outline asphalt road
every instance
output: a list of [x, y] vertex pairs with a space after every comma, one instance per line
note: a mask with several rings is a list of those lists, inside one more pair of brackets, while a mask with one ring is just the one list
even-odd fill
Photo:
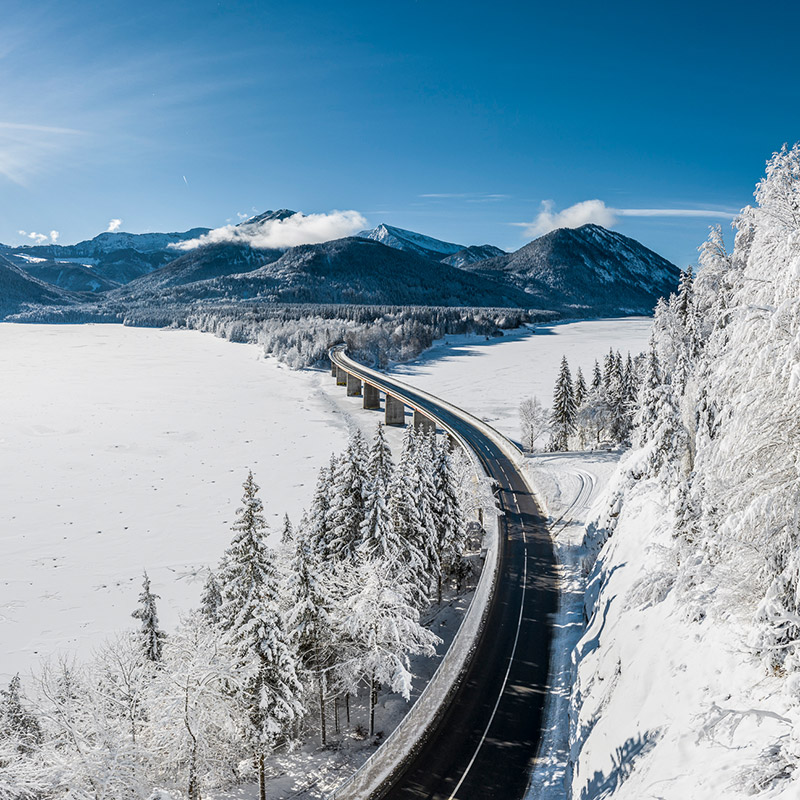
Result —
[[541, 735], [547, 691], [553, 616], [557, 609], [557, 584], [553, 546], [544, 518], [515, 466], [489, 437], [445, 408], [380, 374], [348, 362], [347, 369], [452, 427], [474, 449], [489, 474], [497, 481], [499, 503], [505, 514], [500, 519], [499, 580], [485, 626], [468, 669], [447, 710], [416, 753], [379, 796], [383, 800], [517, 800], [524, 797]]

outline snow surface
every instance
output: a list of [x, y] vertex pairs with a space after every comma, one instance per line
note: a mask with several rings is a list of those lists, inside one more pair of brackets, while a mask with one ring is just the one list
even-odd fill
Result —
[[562, 355], [566, 355], [574, 374], [580, 366], [588, 383], [595, 358], [600, 362], [610, 348], [634, 355], [646, 349], [652, 320], [643, 316], [627, 318], [537, 325], [530, 329], [507, 331], [503, 337], [487, 339], [477, 335], [449, 336], [437, 342], [416, 361], [396, 367], [393, 371], [398, 378], [441, 397], [480, 417], [516, 443], [520, 437], [518, 407], [523, 398], [537, 395], [545, 407], [551, 406], [554, 385]]
[[320, 466], [346, 443], [346, 424], [317, 387], [317, 374], [292, 371], [262, 357], [256, 346], [233, 344], [201, 333], [107, 326], [1, 325], [0, 330], [0, 499], [0, 529], [4, 544], [0, 568], [0, 683], [35, 666], [39, 658], [65, 648], [83, 655], [113, 632], [134, 624], [128, 615], [136, 606], [143, 568], [149, 571], [163, 624], [170, 630], [181, 611], [197, 605], [205, 566], [215, 565], [231, 537], [230, 526], [248, 468], [252, 468], [262, 491], [268, 521], [276, 532], [286, 511], [296, 521], [308, 501]]
[[[618, 523], [589, 578], [586, 599], [589, 623], [573, 657], [578, 671], [571, 746], [573, 798], [612, 797], [616, 800], [651, 798], [706, 800], [751, 796], [797, 800], [798, 782], [765, 790], [782, 769], [776, 750], [800, 722], [800, 710], [788, 707], [780, 678], [768, 675], [743, 645], [741, 633], [751, 620], [742, 607], [715, 608], [710, 597], [701, 619], [696, 606], [686, 604], [674, 584], [676, 570], [673, 558], [672, 524], [661, 489], [653, 481], [649, 490], [640, 492], [620, 513]], [[600, 515], [614, 496], [616, 476], [593, 510]]]

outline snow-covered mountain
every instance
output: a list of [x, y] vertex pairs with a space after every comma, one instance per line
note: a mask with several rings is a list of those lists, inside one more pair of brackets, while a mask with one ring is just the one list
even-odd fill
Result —
[[443, 241], [421, 234], [384, 224], [381, 224], [375, 228], [359, 232], [357, 237], [376, 241], [393, 248], [435, 260], [439, 260], [463, 250], [463, 245]]
[[82, 264], [63, 261], [50, 261], [43, 259], [36, 259], [19, 261], [10, 254], [9, 261], [16, 261], [18, 266], [28, 274], [42, 281], [67, 290], [78, 292], [103, 292], [116, 288], [120, 284], [108, 278], [93, 268]]
[[2, 255], [0, 255], [0, 319], [20, 311], [27, 305], [33, 304], [44, 305], [68, 305], [74, 303], [77, 299], [76, 295], [41, 281], [25, 272]]
[[220, 243], [199, 247], [184, 254], [162, 267], [129, 283], [115, 292], [115, 296], [124, 297], [143, 296], [169, 288], [231, 275], [248, 272], [280, 258], [285, 251], [273, 249], [255, 249], [246, 244]]
[[469, 246], [453, 254], [441, 259], [442, 262], [459, 268], [491, 258], [506, 255], [506, 252], [499, 248], [488, 244], [480, 245]]
[[85, 240], [73, 245], [44, 245], [15, 248], [16, 252], [25, 252], [35, 256], [55, 258], [98, 258], [113, 252], [131, 250], [141, 253], [156, 253], [168, 251], [168, 245], [196, 238], [209, 232], [209, 228], [194, 228], [184, 232], [151, 233], [104, 232], [89, 240]]
[[[379, 242], [356, 237], [350, 237], [320, 244], [302, 245], [287, 250], [280, 258], [250, 271], [153, 291], [149, 294], [138, 293], [135, 300], [154, 304], [195, 302], [201, 300], [248, 300], [259, 298], [276, 303], [332, 303], [386, 305], [505, 306], [530, 305], [528, 296], [519, 290], [415, 254], [388, 247]], [[141, 283], [151, 283], [157, 273]]]
[[[168, 245], [196, 238], [208, 232], [209, 228], [194, 228], [184, 232], [135, 234], [123, 232], [104, 232], [93, 238], [73, 245], [39, 245], [12, 247], [2, 246], [2, 252], [21, 266], [25, 260], [28, 264], [43, 263], [40, 259], [50, 262], [70, 262], [92, 268], [101, 290], [117, 284], [123, 284], [148, 273], [174, 260], [179, 254]], [[53, 277], [62, 280], [73, 279], [80, 284], [77, 273], [72, 273], [69, 279], [57, 269], [40, 267], [39, 271], [43, 280], [49, 280]]]
[[676, 266], [635, 240], [597, 225], [589, 224], [576, 229], [563, 228], [551, 232], [531, 242], [513, 253], [465, 265], [465, 269], [495, 280], [515, 286], [534, 296], [541, 307], [559, 308], [583, 315], [617, 313], [651, 313], [658, 299], [676, 289], [680, 272]]
[[[656, 301], [676, 287], [678, 268], [634, 240], [595, 225], [554, 231], [509, 254], [490, 245], [464, 247], [385, 224], [354, 237], [285, 249], [251, 247], [251, 237], [243, 236], [242, 241], [202, 244], [186, 252], [169, 245], [200, 238], [210, 230], [198, 227], [182, 233], [105, 233], [79, 244], [4, 248], [6, 256], [28, 272], [61, 287], [108, 296], [108, 302], [160, 308], [166, 304], [212, 300], [236, 301], [262, 297], [269, 302], [354, 304], [511, 306], [554, 310], [574, 316], [606, 316], [631, 313], [651, 313]], [[266, 211], [237, 225], [246, 232], [270, 221], [287, 219], [297, 212], [283, 209]]]

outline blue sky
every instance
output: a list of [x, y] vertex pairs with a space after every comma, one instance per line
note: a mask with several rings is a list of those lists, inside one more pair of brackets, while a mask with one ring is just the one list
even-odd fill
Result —
[[[215, 227], [267, 208], [288, 207], [308, 213], [355, 209], [372, 225], [385, 222], [461, 243], [492, 243], [513, 250], [550, 224], [596, 216], [682, 265], [692, 261], [708, 227], [749, 202], [766, 160], [781, 144], [800, 138], [800, 83], [797, 79], [795, 35], [800, 19], [796, 4], [769, 2], [739, 10], [729, 3], [672, 2], [656, 9], [632, 2], [515, 3], [421, 2], [138, 2], [36, 2], [4, 2], [4, 23], [0, 32], [0, 242], [16, 244], [57, 230], [62, 243], [93, 237], [116, 219], [124, 231], [181, 230], [200, 225]], [[560, 211], [590, 200], [601, 201], [559, 218]]]

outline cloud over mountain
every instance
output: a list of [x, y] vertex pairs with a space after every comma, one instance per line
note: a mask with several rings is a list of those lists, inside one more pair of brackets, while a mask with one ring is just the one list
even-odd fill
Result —
[[725, 210], [694, 208], [632, 208], [624, 209], [609, 207], [602, 200], [594, 199], [579, 202], [555, 213], [553, 201], [547, 200], [542, 203], [542, 209], [531, 223], [519, 223], [518, 226], [524, 228], [525, 235], [532, 237], [543, 235], [559, 228], [575, 229], [587, 224], [593, 224], [608, 228], [613, 227], [619, 217], [699, 217], [732, 219], [737, 212]]
[[169, 245], [175, 249], [186, 251], [208, 244], [229, 243], [247, 244], [251, 247], [259, 249], [292, 247], [303, 244], [314, 244], [347, 237], [364, 228], [368, 222], [361, 214], [353, 210], [339, 211], [335, 210], [328, 213], [310, 214], [295, 213], [285, 218], [261, 219], [257, 218], [250, 222], [244, 222], [237, 225], [227, 225], [213, 230], [197, 238]]

